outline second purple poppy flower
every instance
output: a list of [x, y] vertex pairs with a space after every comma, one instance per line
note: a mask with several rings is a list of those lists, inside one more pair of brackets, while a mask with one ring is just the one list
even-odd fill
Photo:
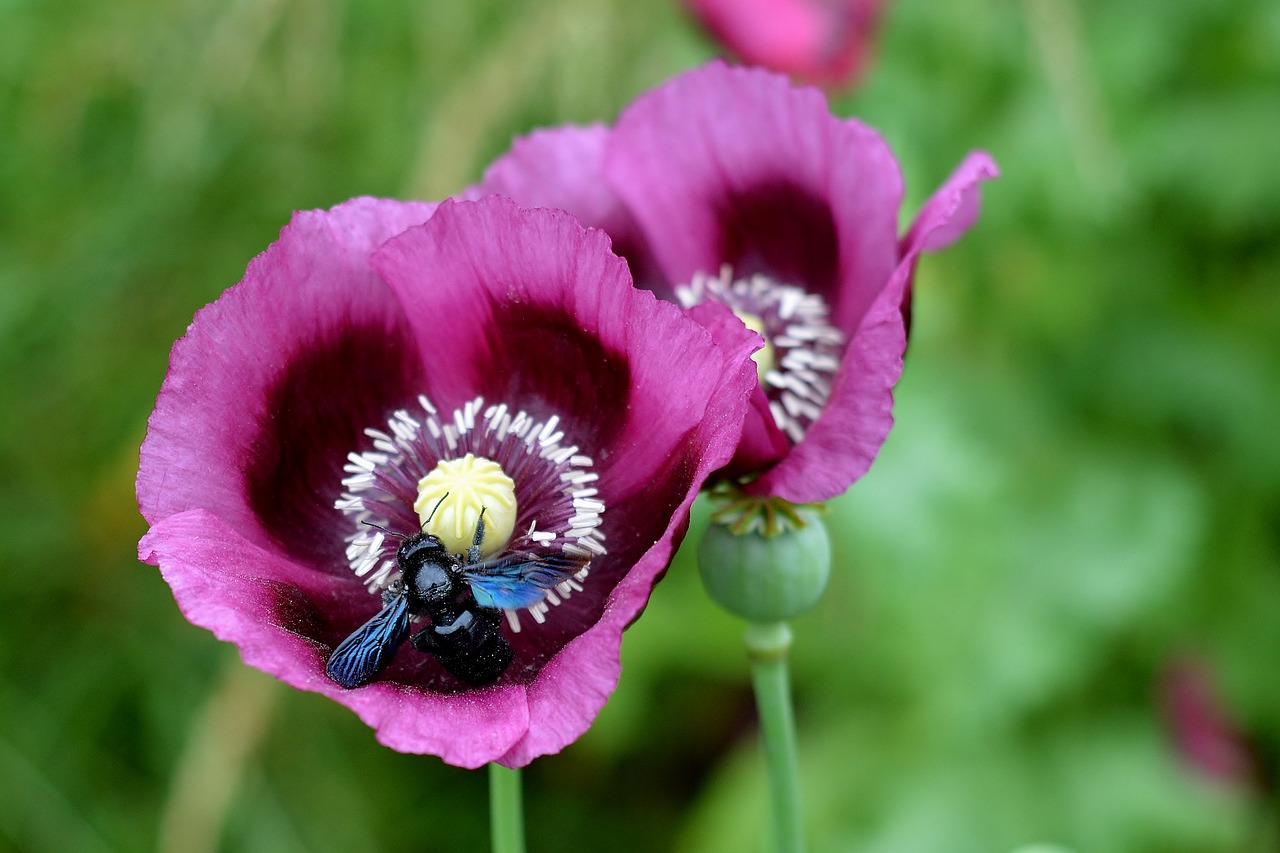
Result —
[[487, 172], [481, 189], [510, 196], [523, 204], [562, 208], [611, 234], [615, 250], [629, 260], [636, 283], [686, 307], [714, 333], [745, 324], [765, 338], [757, 360], [760, 381], [736, 456], [721, 474], [749, 492], [801, 503], [826, 500], [841, 493], [868, 470], [892, 424], [892, 389], [901, 372], [913, 274], [919, 254], [947, 246], [976, 221], [980, 183], [998, 174], [994, 162], [983, 152], [971, 153], [924, 206], [904, 236], [897, 233], [903, 185], [899, 166], [881, 136], [856, 120], [835, 118], [818, 90], [794, 86], [778, 74], [715, 63], [675, 78], [632, 103], [614, 126], [566, 127], [537, 132], [519, 142]]

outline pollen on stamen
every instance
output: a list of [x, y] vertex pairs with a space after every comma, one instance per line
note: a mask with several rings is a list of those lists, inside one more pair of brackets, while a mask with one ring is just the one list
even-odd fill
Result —
[[[511, 472], [516, 498], [512, 526], [494, 559], [505, 553], [561, 553], [578, 565], [572, 576], [558, 583], [526, 611], [538, 625], [546, 621], [556, 604], [583, 590], [593, 560], [607, 553], [602, 522], [606, 506], [594, 484], [599, 480], [592, 458], [566, 439], [566, 431], [559, 415], [536, 418], [502, 403], [487, 405], [477, 397], [443, 417], [426, 397], [418, 398], [420, 409], [394, 411], [384, 427], [368, 427], [363, 433], [373, 446], [361, 452], [353, 452], [344, 466], [343, 491], [333, 504], [354, 523], [344, 554], [352, 570], [374, 594], [383, 591], [398, 578], [397, 539], [388, 537], [383, 529], [404, 537], [419, 532], [423, 519], [414, 508], [422, 481], [444, 463], [455, 464], [469, 456]], [[489, 505], [491, 498], [482, 498], [486, 526], [497, 521], [498, 507]], [[459, 554], [470, 548], [475, 521], [464, 522], [466, 543], [456, 543]], [[513, 633], [521, 629], [520, 612], [506, 611], [506, 621]]]
[[820, 415], [831, 392], [832, 380], [839, 371], [846, 341], [844, 333], [830, 322], [830, 310], [824, 299], [799, 287], [779, 282], [764, 274], [734, 280], [731, 266], [723, 265], [716, 277], [698, 272], [687, 285], [675, 288], [677, 297], [686, 309], [709, 299], [725, 304], [750, 327], [765, 337], [771, 357], [757, 361], [760, 382], [769, 401], [769, 409], [776, 426], [797, 444]]

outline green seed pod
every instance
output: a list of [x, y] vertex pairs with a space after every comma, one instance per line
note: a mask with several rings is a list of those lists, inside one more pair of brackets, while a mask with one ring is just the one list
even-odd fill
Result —
[[[742, 524], [741, 516], [712, 521], [699, 543], [697, 554], [700, 574], [709, 596], [727, 610], [753, 623], [783, 622], [804, 613], [815, 605], [826, 588], [830, 570], [831, 556], [829, 539], [818, 507], [786, 505], [784, 512], [788, 523], [772, 525], [774, 535], [769, 535], [756, 524]], [[778, 510], [776, 498], [770, 510]]]

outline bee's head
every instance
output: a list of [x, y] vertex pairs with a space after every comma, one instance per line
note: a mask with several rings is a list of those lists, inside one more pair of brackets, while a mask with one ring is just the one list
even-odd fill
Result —
[[418, 533], [405, 538], [399, 547], [397, 553], [397, 560], [404, 571], [408, 571], [427, 562], [450, 562], [450, 555], [440, 539], [434, 535], [427, 533]]

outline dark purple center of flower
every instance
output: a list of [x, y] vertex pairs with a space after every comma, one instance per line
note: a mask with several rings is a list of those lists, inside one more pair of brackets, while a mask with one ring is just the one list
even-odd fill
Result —
[[[609, 350], [598, 337], [550, 306], [515, 303], [499, 308], [494, 317], [495, 333], [490, 363], [477, 365], [476, 374], [487, 384], [480, 390], [488, 399], [521, 400], [523, 408], [534, 416], [560, 415], [566, 423], [592, 423], [591, 444], [596, 447], [611, 447], [630, 416], [626, 403], [632, 392], [631, 368], [625, 355]], [[511, 364], [522, 364], [521, 371], [510, 370]], [[559, 365], [574, 365], [574, 371], [563, 370]]]
[[[387, 412], [385, 401], [410, 398], [422, 382], [420, 362], [404, 355], [414, 350], [404, 329], [381, 326], [346, 326], [295, 355], [281, 354], [281, 361], [288, 366], [267, 392], [263, 418], [243, 461], [249, 504], [264, 527], [292, 557], [330, 571], [342, 568], [334, 565], [333, 554], [341, 548], [343, 532], [336, 524], [332, 504], [333, 472], [340, 468], [345, 455], [362, 440], [365, 426], [385, 420]], [[352, 363], [377, 364], [377, 370], [352, 371]], [[333, 531], [318, 536], [316, 531]]]
[[738, 276], [746, 277], [759, 272], [829, 298], [836, 292], [839, 258], [839, 245], [834, 217], [828, 204], [819, 196], [787, 180], [760, 182], [746, 191], [729, 193], [715, 206], [720, 232], [719, 257], [731, 265]]
[[[352, 570], [375, 594], [396, 584], [402, 570], [397, 549], [404, 539], [420, 531], [420, 516], [413, 506], [443, 460], [459, 460], [471, 454], [497, 466], [514, 483], [516, 514], [514, 532], [505, 546], [489, 557], [490, 561], [529, 565], [549, 557], [558, 574], [545, 581], [534, 580], [523, 568], [511, 582], [538, 597], [522, 604], [485, 604], [477, 592], [482, 605], [506, 608], [506, 633], [516, 653], [516, 662], [504, 678], [522, 680], [563, 643], [563, 630], [546, 631], [549, 611], [562, 605], [578, 619], [584, 613], [575, 593], [582, 593], [593, 560], [606, 554], [602, 528], [605, 505], [600, 495], [594, 464], [566, 435], [566, 423], [556, 415], [538, 417], [478, 398], [453, 412], [438, 411], [426, 397], [419, 397], [419, 405], [395, 411], [382, 427], [365, 430], [364, 451], [349, 453], [342, 494], [335, 506], [350, 518], [344, 553]], [[397, 659], [419, 669], [415, 682], [447, 691], [455, 688], [446, 672], [431, 671], [429, 659], [408, 652]], [[370, 597], [370, 610], [377, 610], [377, 598]]]

